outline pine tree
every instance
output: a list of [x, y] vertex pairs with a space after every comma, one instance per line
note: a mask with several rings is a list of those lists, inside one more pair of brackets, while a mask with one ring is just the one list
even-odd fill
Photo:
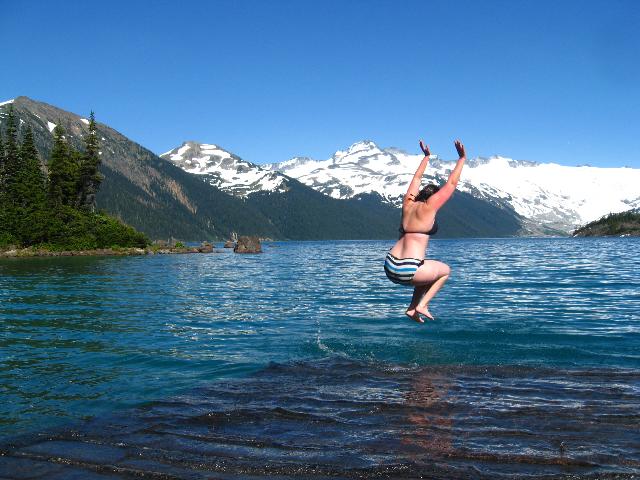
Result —
[[85, 147], [85, 151], [82, 157], [80, 167], [78, 191], [78, 205], [83, 208], [93, 211], [95, 210], [95, 197], [103, 177], [99, 172], [100, 161], [99, 152], [99, 147], [97, 133], [97, 128], [93, 110], [90, 115], [90, 119], [88, 129], [88, 134], [84, 137]]
[[4, 146], [4, 166], [3, 170], [4, 182], [5, 192], [11, 197], [13, 184], [15, 183], [16, 173], [20, 162], [17, 135], [16, 122], [12, 103], [8, 110], [6, 133], [6, 142]]
[[5, 149], [3, 135], [0, 129], [0, 207], [2, 201], [4, 173], [5, 155]]
[[53, 130], [54, 138], [54, 142], [50, 158], [48, 163], [49, 171], [49, 177], [48, 192], [49, 200], [52, 206], [69, 205], [75, 205], [77, 196], [78, 154], [67, 142], [64, 136], [64, 130], [59, 124]]
[[6, 193], [4, 179], [5, 153], [5, 147], [2, 132], [0, 129], [0, 244], [2, 244], [7, 232], [5, 232], [5, 216], [7, 207], [6, 202]]
[[47, 227], [46, 196], [46, 190], [45, 177], [41, 169], [39, 157], [35, 144], [32, 130], [30, 126], [26, 130], [20, 150], [21, 163], [17, 173], [14, 191], [17, 217], [16, 228], [16, 235], [23, 245], [30, 245], [45, 240]]
[[20, 150], [21, 163], [18, 171], [16, 187], [16, 202], [19, 206], [31, 209], [42, 206], [46, 198], [45, 191], [45, 178], [40, 165], [39, 155], [34, 142], [33, 132], [30, 126], [26, 130]]
[[7, 118], [6, 137], [6, 142], [4, 148], [2, 175], [2, 188], [0, 194], [2, 198], [0, 201], [0, 235], [12, 236], [14, 235], [17, 218], [17, 214], [14, 201], [16, 177], [20, 162], [17, 138], [17, 130], [14, 112], [13, 105], [9, 105]]

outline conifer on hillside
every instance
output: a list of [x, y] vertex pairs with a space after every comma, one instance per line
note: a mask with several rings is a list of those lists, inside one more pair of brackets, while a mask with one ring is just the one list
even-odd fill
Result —
[[6, 193], [4, 187], [4, 177], [5, 155], [5, 146], [2, 132], [0, 129], [0, 242], [3, 236], [4, 223], [5, 223], [4, 217], [6, 210], [6, 204], [7, 198]]
[[100, 163], [98, 138], [94, 112], [91, 111], [87, 135], [84, 137], [85, 149], [81, 159], [80, 167], [78, 191], [78, 205], [91, 211], [95, 211], [95, 201], [96, 195], [103, 177], [99, 172]]
[[2, 200], [3, 184], [4, 174], [5, 154], [4, 137], [0, 129], [0, 207]]
[[18, 206], [30, 210], [43, 207], [46, 200], [45, 189], [46, 188], [45, 179], [40, 163], [39, 155], [34, 141], [33, 132], [29, 125], [26, 130], [22, 144], [20, 148], [20, 157], [21, 161], [16, 176], [15, 201]]
[[13, 107], [13, 105], [10, 105], [8, 111], [6, 133], [5, 131], [6, 139], [4, 146], [4, 166], [3, 171], [4, 181], [4, 185], [9, 193], [15, 180], [15, 177], [19, 162], [19, 152], [16, 122]]
[[46, 238], [47, 230], [47, 215], [46, 181], [40, 163], [39, 155], [35, 145], [32, 128], [27, 127], [20, 150], [20, 164], [17, 172], [14, 192], [15, 198], [17, 234], [23, 244], [28, 245], [42, 241]]
[[75, 205], [77, 196], [78, 155], [73, 148], [69, 145], [64, 137], [64, 130], [59, 124], [53, 130], [54, 138], [54, 142], [48, 166], [49, 170], [49, 177], [48, 192], [49, 200], [52, 206], [71, 205]]
[[1, 189], [0, 196], [2, 197], [0, 201], [0, 231], [5, 232], [14, 232], [16, 226], [17, 216], [15, 208], [14, 198], [17, 170], [20, 164], [16, 122], [14, 114], [13, 105], [10, 105], [8, 110], [6, 132], [5, 130], [6, 139], [4, 146], [4, 150]]

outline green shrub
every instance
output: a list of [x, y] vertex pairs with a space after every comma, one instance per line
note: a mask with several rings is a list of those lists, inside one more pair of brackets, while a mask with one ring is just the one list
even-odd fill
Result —
[[145, 235], [118, 220], [103, 213], [91, 213], [65, 206], [61, 206], [48, 218], [46, 241], [40, 243], [39, 245], [47, 249], [56, 251], [71, 250], [88, 250], [100, 248], [127, 247], [134, 247], [143, 248], [150, 243]]

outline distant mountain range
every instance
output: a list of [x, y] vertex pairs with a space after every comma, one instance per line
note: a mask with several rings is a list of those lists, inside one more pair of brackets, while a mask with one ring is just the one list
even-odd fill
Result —
[[[188, 141], [160, 156], [188, 172], [201, 177], [206, 183], [252, 203], [266, 215], [277, 216], [282, 225], [287, 225], [287, 232], [296, 229], [296, 235], [289, 238], [308, 238], [317, 222], [327, 223], [327, 227], [349, 223], [358, 225], [358, 235], [363, 233], [369, 238], [377, 238], [368, 233], [377, 222], [383, 221], [387, 228], [384, 239], [396, 236], [401, 214], [397, 202], [392, 202], [373, 187], [355, 192], [345, 185], [343, 195], [333, 195], [322, 185], [307, 182], [303, 176], [299, 179], [307, 185], [293, 179], [285, 167], [286, 174], [276, 169], [274, 165], [258, 165], [244, 160], [218, 145]], [[458, 192], [442, 211], [439, 221], [439, 235], [446, 237], [473, 236], [478, 237], [503, 237], [526, 233], [522, 226], [522, 219], [506, 202], [502, 204], [475, 197], [465, 192]], [[328, 209], [327, 199], [333, 199], [345, 202]], [[350, 219], [346, 206], [359, 211], [358, 217]], [[336, 238], [321, 236], [318, 230], [311, 238]], [[314, 211], [313, 219], [306, 218], [309, 211]], [[312, 209], [312, 205], [317, 205], [317, 211]], [[374, 214], [375, 220], [370, 219], [370, 214]], [[357, 235], [350, 238], [363, 238]]]
[[[98, 123], [101, 146], [102, 172], [106, 176], [97, 198], [98, 206], [154, 238], [174, 237], [185, 240], [222, 239], [234, 232], [276, 239], [368, 239], [396, 237], [400, 218], [399, 201], [421, 157], [392, 148], [381, 148], [371, 141], [359, 142], [325, 160], [299, 157], [276, 164], [258, 165], [245, 160], [217, 145], [189, 141], [159, 156], [106, 125]], [[440, 236], [464, 236], [491, 237], [525, 235], [566, 234], [577, 225], [612, 211], [627, 210], [640, 205], [640, 169], [606, 169], [520, 162], [500, 157], [487, 159], [470, 159], [463, 173], [460, 189], [439, 215]], [[86, 118], [26, 97], [20, 97], [0, 104], [0, 127], [9, 105], [13, 105], [20, 127], [31, 124], [40, 154], [46, 160], [52, 145], [52, 129], [59, 123], [66, 129], [68, 141], [79, 149], [88, 123]], [[428, 179], [443, 182], [454, 163], [434, 159], [428, 168]]]
[[[469, 159], [462, 173], [459, 189], [502, 208], [510, 208], [523, 218], [523, 228], [533, 234], [557, 231], [568, 234], [578, 226], [612, 212], [619, 212], [640, 206], [640, 169], [624, 168], [571, 167], [550, 163], [539, 163], [496, 157]], [[352, 144], [347, 150], [337, 152], [328, 160], [317, 160], [301, 157], [265, 166], [269, 170], [278, 171], [293, 177], [317, 190], [336, 198], [347, 198], [362, 193], [377, 192], [389, 203], [399, 205], [417, 165], [422, 157], [393, 148], [382, 149], [370, 140]], [[435, 182], [443, 182], [455, 165], [455, 161], [432, 160], [427, 169], [428, 177]]]
[[[624, 168], [569, 167], [551, 163], [539, 163], [496, 157], [469, 159], [463, 171], [459, 189], [452, 201], [454, 208], [463, 202], [467, 210], [453, 209], [451, 222], [457, 223], [452, 235], [567, 235], [579, 226], [610, 212], [619, 212], [640, 206], [640, 169]], [[298, 157], [278, 163], [258, 165], [247, 162], [218, 146], [187, 142], [162, 156], [189, 172], [201, 175], [213, 185], [236, 195], [244, 196], [262, 192], [278, 191], [287, 178], [292, 177], [320, 192], [337, 199], [350, 199], [366, 194], [377, 194], [384, 203], [398, 207], [409, 183], [422, 157], [394, 148], [382, 148], [371, 141], [361, 141], [337, 152], [328, 160], [315, 160], [308, 157]], [[436, 159], [430, 162], [425, 180], [437, 183], [445, 181], [456, 162]], [[487, 232], [488, 212], [495, 221], [492, 232]], [[519, 226], [514, 228], [512, 221]]]

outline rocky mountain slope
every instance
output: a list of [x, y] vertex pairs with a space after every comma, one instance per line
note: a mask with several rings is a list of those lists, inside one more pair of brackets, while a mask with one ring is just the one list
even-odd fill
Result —
[[192, 141], [188, 141], [161, 156], [186, 171], [201, 176], [203, 180], [212, 185], [236, 196], [245, 197], [249, 194], [257, 192], [282, 192], [287, 190], [287, 177], [275, 171], [271, 171], [246, 161], [219, 146], [211, 144], [202, 144]]

